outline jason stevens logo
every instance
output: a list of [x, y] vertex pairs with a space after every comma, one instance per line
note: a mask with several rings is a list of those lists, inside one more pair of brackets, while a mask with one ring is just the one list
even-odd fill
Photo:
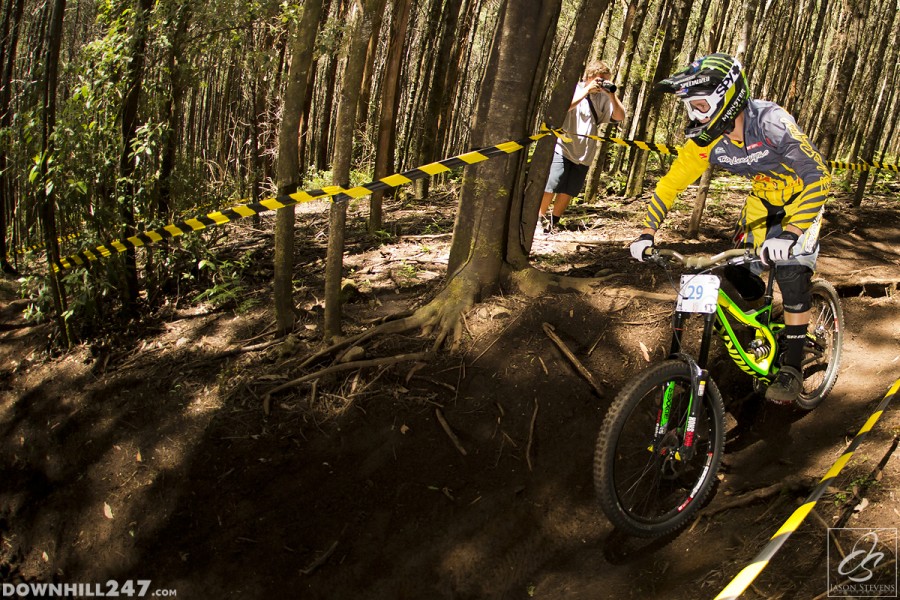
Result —
[[896, 598], [898, 594], [897, 547], [897, 528], [828, 528], [828, 597], [841, 597]]

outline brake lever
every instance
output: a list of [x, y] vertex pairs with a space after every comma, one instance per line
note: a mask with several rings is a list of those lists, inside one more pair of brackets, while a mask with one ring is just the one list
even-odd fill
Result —
[[650, 255], [644, 260], [650, 263], [664, 268], [669, 266], [670, 264], [669, 258], [661, 254], [655, 249], [653, 249]]

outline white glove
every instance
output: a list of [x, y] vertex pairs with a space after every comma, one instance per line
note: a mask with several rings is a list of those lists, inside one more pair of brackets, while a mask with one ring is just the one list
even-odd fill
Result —
[[630, 244], [630, 250], [631, 256], [637, 260], [643, 262], [644, 258], [643, 254], [645, 250], [654, 246], [654, 236], [651, 234], [642, 234]]
[[792, 248], [800, 236], [788, 231], [784, 231], [779, 236], [765, 240], [760, 250], [760, 257], [763, 263], [770, 266], [775, 263], [789, 260]]

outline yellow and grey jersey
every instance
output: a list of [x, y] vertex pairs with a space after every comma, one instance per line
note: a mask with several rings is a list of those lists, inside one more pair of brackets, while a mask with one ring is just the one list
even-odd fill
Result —
[[792, 224], [804, 232], [810, 227], [824, 205], [831, 177], [822, 156], [785, 110], [770, 101], [750, 100], [744, 112], [744, 142], [738, 144], [723, 135], [704, 148], [690, 140], [681, 148], [668, 173], [659, 180], [649, 204], [643, 226], [658, 229], [678, 194], [699, 178], [709, 164], [752, 179], [753, 183], [751, 194], [772, 207], [784, 207], [785, 219], [782, 225]]

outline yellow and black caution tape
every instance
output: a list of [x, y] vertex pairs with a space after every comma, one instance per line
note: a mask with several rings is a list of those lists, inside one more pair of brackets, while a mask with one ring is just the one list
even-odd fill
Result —
[[829, 161], [830, 167], [859, 171], [866, 171], [879, 169], [886, 170], [891, 170], [895, 172], [900, 172], [900, 167], [896, 164], [887, 164], [882, 162], [874, 161], [870, 163], [851, 163], [839, 161]]
[[[43, 249], [45, 246], [45, 242], [41, 242], [28, 246], [20, 247], [16, 249], [16, 254], [23, 254], [31, 251]], [[61, 243], [77, 238], [81, 234], [73, 233], [66, 236], [58, 238], [58, 242]]]
[[320, 199], [331, 199], [336, 202], [365, 197], [371, 193], [411, 183], [416, 180], [446, 172], [454, 168], [478, 163], [499, 156], [515, 153], [535, 141], [551, 134], [561, 136], [561, 131], [542, 127], [540, 133], [524, 138], [468, 152], [386, 177], [363, 185], [347, 189], [340, 186], [330, 186], [262, 200], [258, 202], [241, 204], [229, 208], [169, 224], [162, 228], [140, 232], [132, 236], [109, 242], [60, 259], [53, 267], [56, 272], [90, 263], [115, 254], [210, 227], [227, 223], [246, 217]]
[[[361, 198], [375, 192], [408, 184], [415, 180], [436, 175], [461, 166], [475, 164], [497, 156], [512, 154], [522, 149], [533, 142], [551, 134], [565, 141], [570, 141], [564, 130], [548, 128], [542, 124], [539, 133], [520, 139], [472, 151], [403, 172], [394, 174], [363, 185], [347, 189], [337, 186], [330, 186], [262, 200], [258, 202], [239, 204], [229, 208], [188, 219], [175, 222], [158, 229], [139, 232], [132, 236], [108, 242], [60, 259], [52, 268], [57, 271], [84, 265], [118, 253], [214, 226], [223, 224], [254, 215], [320, 199], [330, 199], [335, 202]], [[678, 155], [678, 147], [636, 140], [605, 136], [588, 135], [584, 136], [599, 141], [609, 141], [619, 145], [670, 155]], [[881, 163], [872, 163], [864, 168], [885, 168], [897, 170], [897, 165], [885, 165]], [[850, 168], [859, 166], [831, 161], [831, 165]], [[35, 246], [27, 249], [35, 249], [42, 246]]]
[[880, 418], [888, 405], [900, 391], [900, 378], [893, 385], [851, 442], [843, 454], [832, 466], [809, 496], [804, 504], [797, 508], [780, 529], [771, 537], [769, 542], [749, 564], [716, 596], [714, 600], [734, 600], [744, 592], [767, 565], [792, 533], [797, 529], [811, 511], [816, 503], [848, 462], [866, 435]]

